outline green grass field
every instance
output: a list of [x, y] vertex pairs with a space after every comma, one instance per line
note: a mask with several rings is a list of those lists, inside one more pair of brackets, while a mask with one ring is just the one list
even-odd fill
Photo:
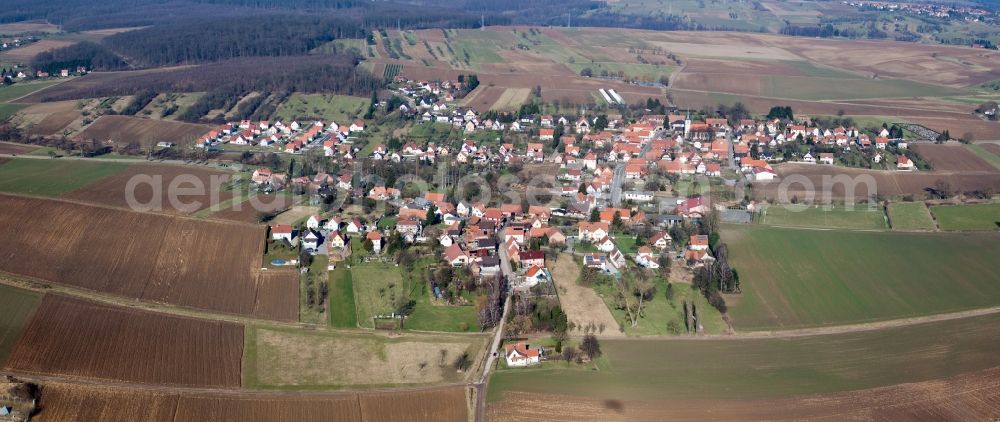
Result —
[[837, 205], [828, 210], [821, 206], [808, 207], [803, 205], [771, 206], [766, 209], [759, 220], [760, 224], [783, 226], [822, 228], [866, 229], [879, 230], [888, 229], [883, 212], [880, 207], [870, 208], [865, 204], [856, 204], [853, 208]]
[[538, 369], [520, 369], [498, 370], [491, 379], [488, 398], [494, 401], [502, 397], [503, 391], [520, 391], [581, 396], [604, 399], [653, 400], [665, 398], [716, 399], [741, 399], [770, 398], [855, 390], [944, 378], [1000, 365], [996, 342], [1000, 335], [1000, 315], [993, 315], [856, 333], [776, 339], [698, 341], [686, 340], [603, 340], [600, 345], [604, 355], [598, 362], [598, 371], [587, 365], [568, 367], [564, 364]]
[[619, 72], [626, 78], [633, 78], [651, 82], [658, 81], [661, 76], [669, 76], [676, 68], [675, 66], [632, 63], [602, 62], [591, 62], [577, 62], [566, 64], [569, 68], [578, 74], [585, 68], [590, 68], [595, 76], [602, 76], [602, 71], [606, 71], [613, 77], [619, 76]]
[[56, 197], [81, 188], [93, 182], [118, 173], [126, 169], [126, 164], [102, 162], [88, 162], [76, 160], [69, 160], [25, 159], [17, 158], [0, 166], [0, 192]]
[[4, 122], [19, 111], [27, 106], [27, 104], [0, 104], [0, 122]]
[[379, 315], [389, 315], [396, 309], [395, 303], [402, 298], [407, 297], [410, 289], [405, 284], [399, 268], [388, 264], [382, 264], [366, 263], [352, 266], [350, 270], [354, 294], [354, 300], [357, 311], [357, 321], [359, 326], [367, 328], [374, 328], [372, 317]]
[[995, 252], [1000, 245], [1000, 238], [992, 234], [898, 233], [824, 231], [751, 226], [724, 226], [721, 240], [729, 246], [731, 266], [739, 273], [743, 294], [727, 298], [729, 313], [737, 330], [784, 329], [858, 323], [950, 312], [1000, 305], [1000, 267], [995, 260]]
[[342, 328], [355, 328], [358, 326], [357, 317], [357, 312], [354, 299], [354, 291], [351, 271], [348, 270], [342, 266], [340, 266], [330, 273], [329, 280], [330, 285], [329, 308], [330, 323], [333, 327]]
[[806, 76], [824, 78], [853, 79], [865, 79], [863, 76], [849, 72], [845, 70], [817, 64], [809, 61], [783, 61], [780, 63], [788, 65], [804, 73]]
[[656, 285], [656, 296], [644, 305], [644, 315], [635, 327], [631, 327], [624, 310], [618, 309], [613, 305], [614, 289], [610, 286], [595, 286], [595, 290], [605, 302], [618, 324], [625, 329], [625, 334], [631, 336], [666, 335], [676, 334], [669, 331], [667, 327], [671, 321], [675, 322], [683, 333], [684, 326], [683, 302], [694, 303], [701, 315], [704, 332], [708, 334], [721, 334], [725, 332], [725, 324], [718, 310], [710, 306], [702, 294], [689, 284], [673, 283], [674, 295], [673, 300], [666, 300], [666, 282], [658, 277], [653, 281]]
[[319, 294], [320, 284], [327, 281], [328, 273], [327, 271], [328, 259], [327, 255], [315, 255], [307, 273], [299, 275], [300, 289], [299, 318], [300, 322], [319, 325], [326, 324], [329, 317], [323, 315], [324, 307], [315, 305], [311, 306], [308, 303], [308, 293], [311, 289], [315, 299]]
[[447, 45], [451, 47], [455, 61], [476, 69], [482, 63], [501, 63], [504, 59], [496, 52], [515, 43], [512, 34], [493, 31], [482, 31], [453, 29], [448, 31], [449, 35]]
[[634, 235], [627, 235], [623, 233], [615, 233], [613, 240], [615, 244], [620, 250], [622, 252], [626, 254], [635, 254], [637, 250], [636, 239]]
[[452, 332], [479, 332], [479, 325], [474, 306], [457, 306], [432, 303], [431, 297], [432, 295], [426, 283], [414, 283], [412, 287], [411, 296], [417, 303], [412, 314], [407, 317], [404, 327], [411, 330]]
[[[433, 260], [420, 260], [413, 268], [412, 272], [404, 275], [403, 268], [388, 264], [368, 263], [355, 265], [350, 269], [357, 318], [354, 326], [365, 328], [374, 328], [373, 315], [388, 315], [397, 309], [395, 305], [403, 298], [415, 300], [415, 305], [411, 314], [405, 318], [404, 328], [410, 330], [448, 332], [479, 332], [479, 326], [474, 307], [434, 303], [429, 287], [421, 279], [421, 274]], [[337, 302], [335, 289], [331, 294], [331, 306]], [[336, 282], [332, 287], [336, 288]]]
[[0, 363], [4, 362], [7, 356], [13, 348], [19, 338], [21, 333], [30, 320], [36, 307], [41, 301], [42, 295], [31, 291], [0, 285]]
[[910, 97], [928, 97], [958, 95], [964, 94], [965, 91], [905, 80], [891, 79], [878, 80], [850, 78], [832, 78], [773, 76], [769, 78], [770, 85], [765, 87], [763, 94], [767, 96], [815, 101], [824, 100], [835, 100]]
[[991, 231], [1000, 229], [1000, 204], [976, 204], [974, 205], [950, 205], [934, 206], [930, 207], [930, 211], [935, 217], [941, 230], [960, 231]]
[[22, 82], [0, 88], [0, 102], [6, 103], [31, 94], [40, 90], [64, 81], [65, 80], [51, 80], [53, 81], [30, 82]]
[[302, 94], [296, 93], [291, 96], [278, 108], [275, 118], [283, 121], [316, 119], [320, 119], [326, 122], [334, 121], [340, 124], [349, 124], [353, 120], [362, 116], [370, 100], [365, 98], [339, 95], [315, 94]]
[[895, 202], [888, 205], [889, 216], [893, 230], [910, 231], [917, 231], [921, 230], [934, 231], [936, 227], [926, 206], [923, 202]]
[[966, 146], [974, 153], [981, 158], [988, 162], [992, 165], [998, 169], [1000, 169], [1000, 156], [997, 155], [987, 150], [980, 145], [975, 144], [971, 144]]

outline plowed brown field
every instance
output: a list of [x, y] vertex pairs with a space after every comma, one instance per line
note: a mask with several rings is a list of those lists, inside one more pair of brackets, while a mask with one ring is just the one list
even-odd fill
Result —
[[32, 416], [33, 421], [52, 422], [79, 421], [132, 422], [136, 421], [159, 422], [173, 422], [179, 398], [177, 395], [138, 390], [125, 390], [103, 387], [66, 384], [47, 384], [42, 387], [38, 413]]
[[105, 305], [79, 299], [50, 294], [45, 296], [34, 317], [5, 363], [5, 368], [29, 373], [66, 375], [128, 381], [194, 386], [239, 387], [241, 378], [241, 361], [244, 329], [240, 324], [191, 319]]
[[32, 151], [38, 149], [38, 146], [32, 145], [19, 144], [4, 142], [0, 142], [0, 154], [24, 154]]
[[121, 143], [136, 141], [147, 147], [162, 141], [173, 142], [183, 146], [192, 144], [200, 136], [211, 130], [212, 126], [161, 120], [146, 119], [128, 116], [112, 115], [104, 115], [98, 119], [75, 137], [82, 140], [96, 139], [102, 141], [110, 140]]
[[264, 229], [251, 225], [192, 219], [128, 211], [61, 201], [0, 195], [0, 239], [0, 271], [126, 297], [226, 313], [273, 319], [294, 319], [294, 308], [290, 308], [287, 298], [297, 292], [297, 284], [277, 285], [266, 281], [264, 289], [271, 294], [258, 296], [258, 281], [263, 249]]
[[[139, 204], [148, 204], [154, 206], [151, 211], [160, 211], [170, 213], [189, 214], [208, 207], [214, 203], [220, 203], [229, 199], [233, 196], [232, 192], [221, 190], [222, 185], [231, 177], [227, 172], [184, 166], [158, 165], [133, 165], [124, 171], [110, 177], [104, 178], [79, 190], [67, 194], [63, 198], [123, 208], [129, 208], [127, 188], [130, 181], [149, 181], [136, 184], [131, 194]], [[179, 187], [185, 189], [200, 185], [205, 187], [200, 194], [188, 195], [178, 195], [175, 201], [170, 200], [170, 187], [175, 184]], [[150, 211], [143, 207], [140, 211]]]
[[44, 39], [18, 48], [10, 49], [0, 53], [0, 60], [7, 62], [17, 62], [26, 63], [32, 60], [37, 54], [48, 51], [72, 45], [77, 41], [53, 39]]
[[292, 205], [293, 201], [290, 197], [283, 195], [259, 195], [245, 201], [231, 206], [227, 206], [211, 214], [211, 218], [216, 219], [254, 224], [259, 223], [259, 217], [260, 213], [269, 213], [278, 214], [286, 210]]
[[823, 178], [844, 175], [853, 178], [870, 176], [874, 179], [876, 188], [871, 193], [866, 185], [860, 182], [854, 191], [853, 198], [864, 199], [875, 193], [889, 197], [912, 194], [919, 196], [927, 193], [927, 189], [932, 188], [937, 180], [945, 180], [954, 188], [966, 192], [988, 189], [1000, 192], [1000, 173], [979, 173], [971, 174], [931, 172], [910, 172], [876, 171], [842, 167], [820, 166], [805, 164], [781, 164], [774, 167], [781, 179], [766, 183], [753, 183], [753, 196], [762, 199], [776, 199], [782, 188], [782, 184], [794, 177], [800, 180], [808, 180], [812, 189], [805, 189], [801, 183], [788, 183], [786, 196], [790, 199], [796, 195], [801, 201], [811, 193], [815, 195], [815, 200], [823, 199], [823, 192], [830, 191], [833, 200], [841, 200], [848, 196], [849, 190], [841, 183], [825, 183]]
[[298, 288], [299, 278], [297, 273], [293, 270], [270, 270], [261, 272], [258, 278], [257, 295], [253, 314], [260, 317], [292, 321], [297, 320], [299, 313], [299, 293]]
[[997, 169], [989, 163], [976, 155], [963, 145], [944, 145], [924, 143], [912, 146], [924, 158], [930, 163], [935, 171], [978, 172], [997, 172]]
[[138, 421], [165, 422], [198, 420], [227, 422], [284, 421], [306, 422], [313, 421], [337, 421], [384, 422], [398, 421], [431, 422], [464, 422], [468, 420], [463, 387], [454, 387], [414, 391], [302, 395], [246, 394], [207, 394], [157, 392], [132, 389], [54, 383], [44, 385], [40, 403], [42, 411], [31, 419], [39, 421]]
[[633, 401], [605, 400], [556, 395], [543, 395], [513, 392], [504, 393], [504, 400], [488, 405], [487, 420], [496, 422], [534, 420], [559, 421], [583, 421], [678, 420], [702, 421], [719, 420], [818, 420], [841, 421], [927, 420], [948, 421], [992, 420], [1000, 414], [1000, 367], [964, 375], [949, 379], [898, 385], [887, 387], [843, 393], [768, 400], [689, 400]]

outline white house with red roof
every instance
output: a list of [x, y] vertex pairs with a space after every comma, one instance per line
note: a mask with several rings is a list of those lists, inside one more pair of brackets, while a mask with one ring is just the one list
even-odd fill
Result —
[[306, 227], [313, 230], [318, 230], [322, 224], [324, 220], [321, 216], [317, 214], [312, 214], [306, 221]]
[[638, 249], [635, 260], [637, 264], [646, 268], [655, 269], [660, 267], [657, 261], [657, 257], [653, 254], [652, 249], [648, 246], [643, 246]]
[[701, 251], [702, 250], [708, 250], [709, 246], [708, 236], [704, 235], [691, 235], [690, 238], [688, 248], [691, 250]]
[[699, 218], [709, 211], [709, 207], [706, 200], [703, 196], [698, 196], [680, 201], [674, 213], [683, 217], [693, 218]]
[[753, 170], [753, 177], [755, 181], [772, 181], [777, 177], [777, 173], [767, 168], [755, 167]]
[[521, 367], [539, 364], [543, 355], [544, 351], [541, 347], [532, 347], [528, 344], [520, 342], [518, 343], [505, 345], [505, 359], [508, 367]]
[[906, 170], [904, 171], [914, 170], [915, 166], [912, 160], [905, 156], [900, 155], [897, 162], [897, 169], [900, 170]]
[[290, 243], [292, 242], [294, 231], [290, 224], [279, 224], [271, 227], [271, 236], [272, 240], [285, 240]]
[[614, 243], [609, 237], [606, 236], [594, 244], [597, 248], [599, 250], [606, 253], [612, 251], [616, 247]]
[[548, 271], [543, 267], [536, 265], [532, 265], [525, 273], [524, 283], [519, 287], [525, 288], [529, 288], [534, 286], [541, 282], [547, 282], [549, 279]]
[[670, 246], [672, 239], [666, 231], [658, 231], [651, 236], [649, 240], [650, 245], [658, 249], [663, 250]]
[[380, 254], [382, 246], [383, 238], [380, 232], [376, 230], [373, 230], [366, 235], [366, 238], [372, 242], [373, 251]]
[[364, 226], [358, 218], [355, 218], [347, 225], [346, 230], [349, 233], [353, 233], [355, 234], [360, 233], [364, 230]]
[[578, 223], [578, 238], [581, 240], [585, 240], [591, 242], [597, 242], [610, 235], [609, 224], [600, 222], [592, 222], [582, 221]]
[[466, 265], [469, 263], [469, 257], [461, 248], [458, 244], [453, 244], [445, 250], [443, 254], [446, 261], [451, 265], [455, 267], [458, 267]]

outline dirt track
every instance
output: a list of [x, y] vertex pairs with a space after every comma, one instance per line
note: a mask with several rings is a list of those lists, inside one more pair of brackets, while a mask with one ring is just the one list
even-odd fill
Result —
[[952, 320], [995, 314], [1000, 312], [1000, 307], [992, 307], [965, 311], [917, 317], [888, 320], [868, 323], [784, 330], [762, 331], [753, 331], [737, 332], [733, 334], [719, 335], [675, 336], [659, 336], [625, 337], [626, 340], [647, 341], [660, 341], [667, 340], [686, 341], [709, 340], [747, 340], [769, 338], [788, 338], [839, 334], [878, 330]]

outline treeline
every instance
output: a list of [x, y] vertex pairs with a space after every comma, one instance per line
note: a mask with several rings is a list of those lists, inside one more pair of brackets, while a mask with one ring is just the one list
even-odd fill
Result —
[[158, 94], [157, 92], [149, 89], [145, 89], [136, 94], [128, 104], [122, 110], [119, 114], [126, 115], [135, 115], [149, 104]]
[[48, 21], [68, 31], [79, 31], [96, 29], [158, 25], [188, 22], [194, 17], [228, 18], [241, 16], [250, 17], [293, 11], [348, 9], [366, 10], [373, 7], [372, 2], [365, 0], [274, 0], [267, 1], [247, 0], [108, 0], [97, 1], [89, 0], [48, 0], [44, 1], [24, 0], [8, 0], [0, 14], [0, 23], [38, 19]]
[[48, 0], [44, 1], [24, 0], [7, 0], [4, 7], [0, 12], [0, 22], [4, 23], [28, 20], [44, 20], [60, 26], [67, 31], [80, 31], [97, 29], [156, 25], [190, 20], [192, 16], [212, 16], [217, 17], [248, 16], [252, 14], [253, 9], [224, 4], [212, 4], [187, 0], [104, 0], [100, 1], [76, 0]]
[[[292, 13], [352, 19], [367, 27], [395, 27], [398, 19], [402, 28], [451, 27], [476, 27], [479, 22], [479, 15], [468, 13], [450, 3], [438, 8], [403, 3], [374, 2], [367, 0], [138, 0], [48, 0], [44, 1], [26, 0], [7, 0], [0, 12], [0, 23], [34, 20], [44, 20], [60, 26], [67, 31], [78, 31], [123, 27], [188, 25], [194, 19], [211, 17], [210, 26], [216, 21], [237, 18], [253, 19]], [[501, 18], [496, 21], [490, 24], [502, 24], [505, 20]]]
[[699, 23], [687, 20], [682, 16], [667, 14], [642, 16], [636, 15], [623, 15], [603, 8], [597, 13], [574, 18], [573, 26], [610, 27], [655, 30], [703, 30], [710, 29]]
[[196, 63], [255, 56], [290, 56], [307, 54], [311, 50], [327, 42], [341, 38], [364, 38], [366, 33], [359, 22], [340, 18], [293, 15], [265, 16], [223, 20], [215, 19], [207, 20], [199, 19], [188, 23], [159, 26], [121, 33], [106, 38], [103, 42], [113, 50], [146, 66], [155, 67], [183, 63]]
[[56, 73], [63, 69], [74, 71], [79, 66], [83, 66], [90, 70], [110, 71], [127, 69], [128, 65], [122, 58], [101, 45], [91, 42], [84, 41], [76, 44], [39, 53], [32, 62], [33, 68], [51, 73]]
[[[384, 4], [375, 4], [361, 13], [361, 25], [366, 28], [389, 28], [414, 29], [441, 28], [479, 28], [481, 20], [481, 15], [466, 12], [452, 7], [434, 8], [423, 6], [411, 6]], [[505, 25], [510, 23], [509, 19], [495, 16], [486, 18], [487, 25]]]
[[873, 22], [867, 29], [857, 29], [849, 28], [841, 29], [829, 24], [814, 26], [804, 26], [788, 24], [780, 29], [779, 33], [784, 35], [827, 38], [833, 37], [856, 38], [884, 39], [888, 37], [887, 33], [876, 28]]
[[242, 58], [171, 70], [122, 72], [114, 75], [88, 75], [78, 80], [61, 85], [58, 90], [44, 90], [32, 96], [32, 101], [53, 101], [100, 97], [134, 95], [147, 89], [159, 92], [202, 92], [233, 84], [252, 85], [262, 90], [278, 92], [289, 86], [301, 91], [314, 93], [328, 91], [351, 95], [369, 96], [373, 86], [380, 86], [380, 79], [373, 78], [368, 72], [357, 68], [358, 58], [353, 55], [307, 56]]
[[[279, 72], [253, 77], [234, 77], [233, 81], [221, 85], [210, 90], [178, 116], [179, 120], [191, 122], [202, 121], [209, 111], [217, 109], [231, 109], [239, 99], [251, 92], [296, 92], [313, 93], [320, 92], [364, 96], [370, 95], [383, 86], [383, 81], [360, 69], [353, 65], [322, 63], [309, 63], [307, 61], [294, 68], [285, 67]], [[243, 104], [237, 110], [238, 117], [262, 116], [262, 111], [269, 110], [268, 114], [272, 113], [280, 102], [268, 95], [262, 95]], [[209, 116], [208, 120], [217, 121], [225, 116]], [[284, 99], [288, 94], [282, 94], [279, 99]]]

